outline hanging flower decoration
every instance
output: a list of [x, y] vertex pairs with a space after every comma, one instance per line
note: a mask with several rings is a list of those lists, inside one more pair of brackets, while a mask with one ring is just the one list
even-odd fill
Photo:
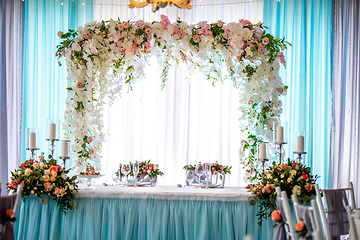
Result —
[[[213, 85], [226, 79], [230, 80], [240, 93], [241, 129], [247, 139], [253, 138], [254, 142], [268, 140], [272, 132], [271, 128], [273, 120], [280, 116], [282, 110], [280, 96], [285, 95], [287, 87], [283, 83], [279, 75], [280, 64], [287, 66], [282, 52], [289, 44], [284, 40], [267, 33], [261, 23], [253, 24], [249, 21], [242, 19], [237, 23], [233, 22], [227, 24], [221, 21], [214, 23], [209, 23], [205, 21], [190, 25], [179, 19], [172, 24], [167, 16], [161, 15], [160, 22], [155, 21], [151, 23], [140, 20], [135, 22], [114, 20], [88, 23], [66, 33], [59, 32], [58, 35], [62, 40], [57, 47], [56, 56], [61, 66], [61, 58], [65, 58], [68, 72], [69, 88], [69, 97], [66, 102], [65, 120], [64, 127], [67, 131], [68, 137], [72, 140], [73, 162], [76, 173], [84, 170], [90, 160], [98, 172], [100, 169], [101, 147], [104, 140], [102, 114], [105, 102], [105, 97], [109, 97], [111, 101], [122, 92], [125, 85], [130, 91], [134, 83], [142, 80], [145, 76], [144, 67], [149, 57], [155, 56], [163, 70], [161, 75], [163, 88], [167, 80], [168, 72], [172, 62], [176, 64], [183, 63], [187, 64], [190, 73], [197, 69], [201, 71]], [[258, 173], [254, 156], [254, 144], [246, 144], [241, 147], [240, 158], [246, 169], [247, 177], [251, 180], [255, 178]]]

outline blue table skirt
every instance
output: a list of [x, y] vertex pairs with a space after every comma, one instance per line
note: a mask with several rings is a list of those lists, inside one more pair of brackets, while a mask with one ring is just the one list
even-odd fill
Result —
[[20, 240], [31, 239], [57, 240], [64, 239], [74, 240], [81, 239], [87, 240], [112, 239], [137, 239], [141, 240], [150, 239], [154, 240], [163, 239], [187, 239], [191, 240], [228, 239], [241, 239], [248, 234], [253, 235], [254, 240], [261, 240], [272, 239], [272, 226], [274, 222], [270, 219], [264, 221], [262, 227], [258, 227], [256, 214], [259, 206], [251, 206], [249, 201], [169, 200], [140, 198], [77, 198], [73, 201], [78, 208], [65, 214], [59, 211], [55, 201], [51, 200], [48, 205], [43, 205], [38, 197], [27, 197], [25, 203], [21, 202], [15, 228], [16, 238]]

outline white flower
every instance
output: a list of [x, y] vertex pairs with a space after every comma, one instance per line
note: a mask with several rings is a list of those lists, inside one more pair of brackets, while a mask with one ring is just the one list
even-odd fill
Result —
[[293, 194], [300, 195], [301, 193], [301, 187], [297, 185], [293, 188], [293, 192], [292, 190]]

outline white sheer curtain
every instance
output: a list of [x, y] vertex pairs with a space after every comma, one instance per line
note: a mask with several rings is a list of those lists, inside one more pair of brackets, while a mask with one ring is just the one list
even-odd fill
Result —
[[[102, 171], [109, 177], [119, 163], [135, 159], [144, 160], [151, 159], [152, 163], [157, 163], [165, 175], [158, 179], [158, 184], [171, 185], [184, 182], [184, 173], [181, 169], [186, 164], [194, 164], [200, 161], [218, 162], [227, 165], [233, 165], [232, 173], [226, 180], [226, 185], [245, 185], [238, 154], [241, 134], [238, 121], [240, 114], [238, 102], [239, 94], [230, 82], [218, 83], [214, 87], [199, 73], [189, 77], [189, 81], [184, 80], [189, 74], [185, 66], [171, 69], [169, 78], [165, 89], [161, 92], [160, 85], [161, 69], [153, 58], [150, 66], [146, 70], [147, 77], [140, 83], [135, 84], [132, 91], [124, 91], [122, 98], [115, 101], [112, 107], [104, 111], [105, 128], [109, 135], [103, 149]], [[140, 9], [130, 9], [125, 6], [116, 6], [128, 1], [101, 1], [98, 7], [94, 7], [94, 17], [97, 21], [110, 19], [131, 20], [159, 21], [161, 14], [167, 15], [172, 23], [178, 18], [189, 23], [196, 23], [200, 21], [215, 22], [220, 19], [226, 22], [235, 22], [242, 18], [246, 18], [253, 22], [262, 21], [263, 7], [263, 2], [248, 4], [231, 4], [233, 1], [193, 1], [193, 9], [189, 11], [172, 6], [153, 13], [150, 6]]]
[[0, 31], [2, 36], [0, 39], [0, 88], [0, 182], [2, 182], [2, 194], [6, 193], [5, 183], [9, 181], [9, 173], [18, 166], [20, 162], [21, 128], [22, 74], [22, 59], [23, 25], [24, 3], [21, 1], [6, 0], [0, 2]]
[[333, 33], [334, 37], [333, 52], [333, 83], [332, 81], [333, 107], [332, 111], [333, 117], [332, 132], [331, 141], [332, 145], [331, 150], [331, 164], [330, 168], [331, 174], [331, 187], [336, 188], [345, 187], [349, 185], [349, 181], [353, 181], [355, 188], [357, 204], [360, 198], [360, 190], [359, 192], [360, 180], [359, 174], [360, 168], [360, 144], [359, 140], [360, 134], [359, 126], [360, 122], [360, 53], [359, 45], [360, 29], [360, 21], [359, 17], [360, 11], [360, 5], [359, 1], [343, 0], [334, 0], [334, 10]]

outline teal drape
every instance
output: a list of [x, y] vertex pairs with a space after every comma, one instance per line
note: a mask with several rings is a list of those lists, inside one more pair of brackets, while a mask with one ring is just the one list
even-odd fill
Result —
[[[93, 4], [85, 4], [83, 5], [79, 2], [68, 1], [26, 0], [25, 5], [24, 48], [23, 81], [23, 110], [22, 127], [23, 131], [22, 146], [22, 161], [26, 160], [24, 129], [28, 127], [35, 127], [39, 129], [37, 146], [47, 155], [49, 143], [44, 140], [49, 137], [45, 135], [48, 130], [47, 123], [49, 119], [63, 119], [65, 105], [65, 101], [67, 94], [66, 88], [68, 84], [66, 72], [66, 67], [58, 67], [55, 56], [56, 46], [60, 41], [57, 35], [58, 31], [67, 32], [68, 29], [77, 29], [77, 27], [93, 20]], [[86, 3], [92, 3], [92, 0], [85, 0]]]
[[254, 240], [272, 239], [272, 226], [274, 222], [270, 219], [264, 220], [262, 227], [258, 226], [256, 213], [259, 205], [251, 206], [249, 201], [227, 201], [193, 200], [188, 199], [178, 200], [147, 198], [102, 198], [98, 197], [84, 198], [76, 197], [73, 203], [78, 207], [64, 215], [52, 199], [46, 206], [42, 204], [38, 197], [26, 197], [26, 203], [21, 202], [15, 227], [16, 239], [37, 239], [47, 239], [58, 240], [62, 239], [77, 240], [82, 239], [86, 240], [111, 239], [141, 240], [176, 239], [200, 240], [223, 239], [234, 239], [243, 240], [245, 235], [252, 235]]
[[[330, 143], [331, 117], [331, 49], [332, 29], [331, 25], [332, 17], [332, 2], [329, 0], [321, 0], [317, 1], [309, 0], [283, 0], [279, 2], [275, 0], [264, 1], [264, 25], [269, 27], [269, 32], [277, 36], [283, 37], [293, 45], [284, 52], [287, 62], [287, 68], [280, 71], [280, 73], [285, 83], [289, 88], [287, 96], [283, 98], [283, 108], [282, 121], [288, 122], [290, 136], [293, 131], [307, 131], [307, 155], [304, 163], [312, 168], [313, 173], [320, 176], [318, 182], [321, 187], [329, 187]], [[288, 156], [292, 158], [293, 156], [290, 151], [293, 147], [291, 141], [287, 148]]]

